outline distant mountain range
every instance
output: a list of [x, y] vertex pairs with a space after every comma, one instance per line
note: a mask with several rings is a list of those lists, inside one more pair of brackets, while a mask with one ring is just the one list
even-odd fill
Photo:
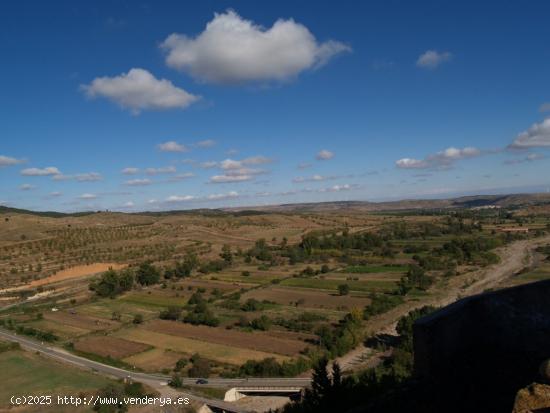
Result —
[[[329, 212], [339, 210], [350, 210], [370, 212], [385, 211], [426, 210], [472, 208], [492, 206], [506, 208], [550, 204], [550, 194], [545, 193], [529, 194], [483, 195], [466, 196], [446, 199], [414, 199], [380, 202], [358, 201], [339, 201], [329, 202], [285, 204], [262, 206], [253, 206], [211, 209], [206, 208], [191, 210], [153, 211], [138, 212], [133, 214], [156, 216], [178, 215], [185, 214], [218, 215], [230, 214], [235, 215], [241, 215], [269, 213]], [[90, 215], [98, 211], [93, 211], [70, 213], [66, 213], [51, 211], [36, 211], [0, 206], [0, 214], [29, 214], [47, 217], [62, 217]]]

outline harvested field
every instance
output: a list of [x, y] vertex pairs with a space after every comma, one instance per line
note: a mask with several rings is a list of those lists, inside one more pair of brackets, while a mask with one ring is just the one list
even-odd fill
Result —
[[266, 300], [273, 301], [279, 304], [286, 305], [293, 305], [300, 300], [299, 307], [319, 308], [338, 309], [343, 308], [350, 309], [354, 307], [364, 307], [370, 303], [370, 299], [366, 297], [362, 297], [350, 295], [346, 296], [340, 296], [333, 293], [304, 289], [297, 290], [289, 288], [273, 287], [261, 289], [253, 290], [242, 295], [242, 302], [250, 298], [254, 298], [258, 300]]
[[199, 353], [204, 357], [224, 363], [239, 365], [250, 359], [259, 360], [269, 357], [274, 357], [280, 361], [287, 360], [288, 357], [266, 352], [257, 351], [212, 343], [166, 334], [159, 333], [139, 328], [128, 329], [120, 330], [113, 334], [114, 337], [123, 337], [138, 342], [147, 344], [162, 349], [170, 349], [177, 352], [182, 352], [189, 354]]
[[261, 351], [280, 354], [288, 356], [293, 356], [298, 354], [308, 345], [302, 341], [288, 338], [281, 338], [270, 336], [264, 333], [250, 333], [233, 330], [225, 330], [204, 326], [196, 326], [182, 323], [163, 320], [159, 320], [148, 324], [143, 327], [147, 330], [165, 334], [189, 338], [208, 342]]
[[315, 289], [332, 291], [336, 292], [338, 285], [343, 283], [348, 284], [351, 291], [366, 292], [364, 293], [373, 292], [387, 292], [391, 291], [395, 288], [396, 283], [390, 280], [386, 281], [354, 281], [346, 280], [346, 281], [326, 279], [316, 278], [289, 278], [281, 282], [281, 285], [292, 287]]
[[[216, 288], [226, 293], [234, 291], [238, 291], [242, 287], [246, 286], [245, 284], [231, 283], [222, 281], [212, 280], [208, 280], [192, 278], [188, 278], [181, 282], [179, 282], [176, 284], [186, 287], [191, 286], [195, 288], [204, 288], [210, 290]], [[209, 278], [213, 277], [210, 274]]]
[[44, 313], [44, 319], [56, 322], [62, 325], [67, 325], [82, 329], [91, 330], [103, 330], [117, 327], [119, 323], [115, 321], [109, 320], [102, 318], [98, 318], [76, 313], [72, 314], [66, 311], [60, 311], [56, 312], [48, 312]]
[[153, 372], [160, 371], [164, 369], [173, 369], [176, 363], [183, 355], [177, 352], [156, 348], [125, 358], [123, 361], [133, 366], [135, 366], [149, 372]]
[[149, 345], [120, 338], [107, 336], [93, 336], [91, 337], [87, 337], [74, 343], [74, 348], [79, 351], [97, 354], [105, 357], [109, 356], [113, 358], [120, 359], [128, 357], [131, 355], [142, 352], [150, 348]]
[[42, 331], [47, 331], [51, 332], [57, 336], [64, 339], [68, 339], [84, 335], [90, 333], [90, 330], [85, 329], [72, 326], [64, 324], [57, 322], [45, 320], [41, 320], [39, 321], [34, 321], [27, 324], [27, 325], [38, 329]]

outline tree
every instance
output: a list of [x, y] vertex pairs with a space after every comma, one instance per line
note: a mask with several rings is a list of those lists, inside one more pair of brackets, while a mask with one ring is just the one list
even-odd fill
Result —
[[332, 386], [327, 370], [328, 361], [326, 357], [324, 357], [319, 360], [314, 369], [312, 376], [312, 384], [310, 396], [314, 405], [320, 405], [322, 401], [323, 397], [329, 394]]
[[189, 377], [200, 377], [205, 378], [209, 377], [211, 369], [209, 361], [201, 357], [197, 354], [195, 354], [190, 358], [193, 364], [191, 368], [189, 369], [188, 373]]
[[222, 253], [221, 251], [220, 256], [228, 265], [232, 264], [233, 260], [233, 255], [231, 251], [231, 247], [227, 244], [224, 244], [222, 248]]
[[143, 323], [143, 315], [141, 314], [136, 314], [135, 316], [134, 314], [133, 323], [135, 324], [139, 324]]
[[348, 284], [342, 284], [338, 285], [338, 291], [339, 295], [343, 296], [349, 294], [350, 289]]
[[102, 297], [113, 297], [131, 289], [134, 281], [132, 273], [129, 270], [118, 273], [110, 267], [109, 270], [104, 273], [99, 280], [91, 282], [89, 288], [92, 290], [98, 295]]
[[150, 285], [158, 283], [160, 279], [160, 271], [156, 267], [149, 263], [142, 263], [136, 272], [136, 281], [142, 285]]

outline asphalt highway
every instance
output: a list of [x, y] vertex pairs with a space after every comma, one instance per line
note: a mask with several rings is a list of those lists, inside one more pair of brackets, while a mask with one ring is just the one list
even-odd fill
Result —
[[[168, 391], [169, 376], [150, 374], [122, 369], [78, 356], [64, 350], [17, 334], [8, 330], [0, 329], [0, 339], [19, 343], [22, 348], [32, 351], [39, 352], [43, 355], [77, 367], [91, 370], [98, 373], [117, 378], [124, 378], [142, 382], [164, 393]], [[312, 379], [306, 378], [209, 378], [207, 386], [225, 388], [238, 387], [269, 388], [274, 390], [278, 388], [305, 387], [310, 385]], [[245, 411], [231, 403], [213, 399], [209, 399], [183, 392], [177, 392], [177, 396], [188, 398], [228, 412], [244, 413]], [[195, 385], [198, 378], [182, 378], [183, 385]], [[170, 392], [174, 394], [175, 390]]]

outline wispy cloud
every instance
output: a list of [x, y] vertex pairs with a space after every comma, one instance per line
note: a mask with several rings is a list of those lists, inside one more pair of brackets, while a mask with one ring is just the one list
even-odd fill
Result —
[[186, 146], [175, 141], [168, 141], [158, 145], [159, 150], [165, 152], [186, 152], [190, 150]]
[[133, 175], [139, 173], [139, 168], [131, 167], [127, 167], [122, 170], [121, 173], [125, 175]]
[[97, 198], [97, 195], [90, 193], [85, 193], [81, 195], [77, 198], [84, 200], [88, 200], [95, 199]]
[[318, 174], [307, 177], [297, 177], [292, 180], [293, 183], [315, 182], [320, 182], [329, 180], [333, 180], [341, 178], [343, 177], [338, 176], [329, 176], [317, 175]]
[[195, 177], [195, 174], [191, 172], [187, 172], [185, 173], [179, 174], [172, 176], [169, 180], [169, 182], [177, 182]]
[[425, 159], [403, 158], [396, 161], [396, 167], [404, 169], [450, 169], [456, 161], [463, 159], [476, 157], [481, 155], [482, 151], [474, 147], [468, 147], [460, 148], [450, 147], [435, 154], [429, 155]]
[[21, 184], [19, 188], [24, 191], [28, 191], [37, 188], [33, 185], [29, 184]]
[[522, 158], [508, 159], [503, 162], [503, 163], [507, 165], [515, 165], [545, 159], [544, 155], [539, 153], [531, 153]]
[[149, 179], [133, 179], [125, 182], [125, 185], [130, 186], [147, 186], [152, 184], [152, 181]]
[[28, 168], [21, 170], [21, 174], [25, 176], [46, 176], [59, 175], [61, 174], [60, 170], [56, 167], [52, 167], [38, 168], [32, 167], [34, 168]]
[[168, 174], [176, 173], [177, 171], [175, 167], [173, 166], [168, 166], [166, 167], [154, 168], [150, 167], [145, 169], [145, 173], [149, 175]]
[[96, 172], [92, 172], [88, 173], [76, 174], [75, 177], [76, 181], [81, 182], [86, 182], [99, 181], [103, 179], [102, 175]]
[[212, 183], [233, 183], [244, 182], [249, 181], [253, 179], [253, 175], [231, 175], [226, 174], [222, 175], [215, 175], [211, 177], [210, 178], [209, 182]]
[[333, 158], [334, 157], [334, 153], [328, 150], [324, 149], [317, 153], [316, 158], [318, 160], [329, 160]]
[[434, 69], [442, 64], [451, 60], [453, 55], [449, 52], [439, 52], [435, 50], [428, 50], [419, 56], [416, 62], [416, 66], [423, 68]]
[[216, 145], [216, 143], [214, 140], [208, 139], [206, 140], [202, 140], [195, 143], [195, 146], [201, 148], [208, 148], [212, 147]]
[[1, 155], [0, 156], [0, 167], [12, 166], [15, 165], [20, 164], [25, 162], [25, 160], [23, 159], [19, 159], [12, 157]]

